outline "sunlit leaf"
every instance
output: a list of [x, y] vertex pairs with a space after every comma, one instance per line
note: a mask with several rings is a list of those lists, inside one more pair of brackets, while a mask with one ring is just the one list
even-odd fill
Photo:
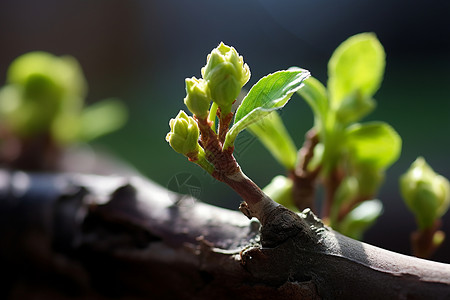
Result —
[[355, 239], [361, 239], [364, 233], [377, 219], [381, 215], [383, 211], [383, 206], [380, 200], [376, 199], [373, 200], [365, 201], [361, 203], [352, 210], [344, 219], [339, 225], [339, 232], [345, 235]]
[[279, 71], [268, 75], [259, 80], [251, 89], [240, 105], [236, 112], [234, 124], [227, 134], [223, 149], [233, 145], [238, 133], [243, 130], [248, 126], [253, 123], [260, 120], [271, 112], [284, 106], [295, 92], [302, 87], [302, 83], [309, 75], [308, 70], [298, 69], [294, 69], [286, 71]]
[[346, 125], [350, 123], [356, 122], [360, 120], [374, 110], [376, 106], [376, 101], [372, 98], [367, 97], [363, 97], [359, 91], [355, 91], [344, 98], [339, 106], [336, 111], [336, 120], [342, 124]]
[[397, 132], [389, 125], [383, 122], [371, 122], [369, 123], [353, 125], [346, 129], [345, 136], [346, 143], [349, 150], [350, 159], [356, 164], [370, 166], [377, 169], [387, 168], [398, 159], [401, 151], [401, 139]]
[[298, 211], [294, 204], [293, 197], [293, 182], [291, 179], [281, 175], [277, 175], [279, 176], [274, 177], [270, 183], [263, 189], [264, 193], [270, 197], [273, 200], [294, 211]]
[[252, 133], [259, 138], [262, 143], [270, 152], [286, 169], [291, 170], [295, 168], [297, 156], [297, 149], [291, 137], [285, 127], [279, 114], [275, 111], [260, 121], [252, 124], [247, 128]]
[[330, 99], [333, 107], [337, 108], [346, 97], [356, 92], [364, 99], [370, 99], [378, 89], [381, 83], [383, 77], [385, 65], [385, 53], [383, 47], [375, 35], [371, 33], [363, 33], [351, 37], [345, 41], [336, 49], [331, 58], [328, 65], [328, 87]]
[[328, 101], [326, 88], [324, 87], [322, 83], [315, 78], [311, 76], [303, 81], [304, 86], [296, 92], [308, 103], [311, 108], [314, 114], [316, 123], [316, 130], [320, 131], [328, 112]]

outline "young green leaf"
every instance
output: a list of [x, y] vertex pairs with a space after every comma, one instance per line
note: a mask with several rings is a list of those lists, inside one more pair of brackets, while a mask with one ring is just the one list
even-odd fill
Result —
[[376, 106], [376, 102], [373, 98], [363, 97], [359, 91], [355, 91], [344, 98], [339, 106], [336, 111], [336, 118], [339, 123], [346, 125], [360, 120], [374, 110]]
[[325, 123], [325, 119], [327, 115], [328, 111], [328, 98], [326, 89], [322, 83], [312, 76], [304, 80], [304, 86], [296, 92], [307, 102], [307, 103], [311, 108], [314, 114], [315, 118], [315, 123], [316, 129], [319, 133]]
[[361, 203], [352, 210], [344, 219], [339, 225], [339, 232], [345, 235], [355, 239], [361, 239], [364, 233], [377, 219], [381, 215], [383, 211], [383, 206], [380, 200], [376, 199], [373, 200], [365, 201]]
[[270, 152], [275, 158], [278, 161], [288, 170], [294, 170], [297, 158], [297, 149], [292, 139], [284, 125], [281, 118], [278, 113], [275, 111], [260, 121], [252, 124], [247, 129], [256, 136], [257, 136], [262, 143]]
[[127, 118], [127, 109], [121, 101], [112, 98], [101, 101], [84, 109], [81, 116], [81, 123], [80, 134], [82, 139], [88, 141], [116, 130], [124, 124]]
[[268, 75], [259, 80], [251, 89], [242, 102], [236, 112], [234, 124], [226, 136], [223, 148], [226, 149], [233, 145], [238, 133], [256, 121], [260, 120], [271, 112], [284, 106], [295, 92], [302, 87], [302, 81], [310, 76], [309, 71], [302, 69], [293, 69], [286, 71], [279, 71]]
[[328, 73], [329, 77], [328, 84], [329, 95], [333, 107], [337, 108], [345, 98], [357, 91], [362, 99], [371, 98], [378, 89], [381, 83], [383, 77], [385, 65], [385, 53], [383, 47], [375, 35], [371, 33], [361, 33], [353, 36], [346, 40], [336, 49], [331, 58], [328, 65]]
[[397, 132], [389, 125], [383, 122], [369, 122], [371, 123], [360, 124], [358, 123], [347, 128], [345, 134], [346, 136], [345, 140], [350, 152], [350, 157], [356, 165], [364, 164], [379, 169], [387, 168], [398, 159], [401, 151], [401, 139]]
[[274, 177], [270, 183], [263, 189], [263, 192], [276, 202], [281, 204], [286, 207], [294, 211], [298, 211], [294, 203], [293, 198], [293, 181], [289, 178], [282, 175], [277, 175], [279, 176]]

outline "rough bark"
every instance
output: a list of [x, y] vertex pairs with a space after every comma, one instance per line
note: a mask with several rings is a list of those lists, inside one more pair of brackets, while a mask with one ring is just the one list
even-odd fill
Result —
[[1, 299], [254, 299], [450, 299], [450, 265], [420, 259], [391, 252], [350, 239], [327, 228], [308, 210], [293, 219], [299, 223], [293, 235], [283, 218], [293, 222], [292, 215], [284, 210], [278, 213], [284, 216], [260, 229], [260, 223], [254, 219], [250, 220], [240, 213], [189, 200], [177, 202], [178, 196], [140, 177], [113, 177], [73, 174], [56, 175], [1, 171], [0, 176], [0, 249], [3, 277]]

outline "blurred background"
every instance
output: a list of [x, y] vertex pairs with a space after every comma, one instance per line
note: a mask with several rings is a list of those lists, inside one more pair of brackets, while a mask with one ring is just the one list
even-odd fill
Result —
[[[384, 82], [376, 96], [378, 107], [366, 120], [385, 120], [398, 131], [403, 140], [402, 157], [387, 172], [386, 182], [379, 196], [385, 207], [385, 212], [374, 227], [367, 232], [365, 239], [369, 243], [402, 253], [409, 254], [409, 233], [415, 229], [414, 219], [401, 200], [398, 189], [398, 178], [420, 154], [439, 174], [450, 177], [450, 59], [450, 1], [330, 0], [257, 0], [241, 1], [175, 0], [163, 1], [113, 0], [67, 1], [47, 0], [8, 0], [0, 2], [0, 84], [4, 84], [7, 67], [14, 58], [29, 51], [42, 50], [58, 55], [68, 54], [74, 56], [82, 66], [89, 85], [88, 101], [92, 103], [106, 97], [119, 97], [128, 104], [130, 116], [127, 125], [119, 131], [95, 141], [92, 146], [103, 148], [130, 164], [146, 176], [164, 186], [169, 186], [174, 176], [183, 172], [191, 174], [201, 187], [199, 197], [203, 201], [236, 210], [241, 199], [224, 184], [216, 182], [170, 148], [164, 138], [169, 129], [168, 120], [184, 107], [183, 100], [185, 93], [184, 78], [193, 76], [200, 77], [200, 69], [206, 62], [206, 55], [221, 41], [236, 48], [250, 67], [252, 74], [247, 89], [266, 74], [293, 66], [304, 67], [325, 84], [327, 79], [327, 62], [333, 51], [340, 43], [353, 34], [369, 31], [377, 34], [387, 53], [387, 64]], [[265, 186], [274, 176], [284, 171], [252, 135], [243, 133], [237, 143], [236, 155], [244, 171], [260, 186]], [[312, 114], [302, 99], [295, 95], [281, 114], [296, 143], [300, 148], [305, 133], [313, 124]], [[444, 217], [444, 229], [449, 237], [433, 259], [450, 263], [450, 213]]]

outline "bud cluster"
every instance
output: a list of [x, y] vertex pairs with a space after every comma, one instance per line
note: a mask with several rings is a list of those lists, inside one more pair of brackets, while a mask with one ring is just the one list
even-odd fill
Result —
[[227, 115], [231, 110], [231, 106], [239, 94], [241, 89], [248, 81], [250, 77], [250, 71], [248, 65], [243, 63], [243, 57], [239, 55], [235, 48], [228, 46], [221, 42], [207, 57], [207, 64], [201, 69], [202, 77], [200, 80], [194, 77], [186, 79], [186, 96], [184, 100], [185, 104], [192, 113], [199, 118], [203, 119], [207, 117], [211, 100], [220, 108], [222, 113]]
[[[180, 111], [176, 117], [170, 120], [170, 124], [171, 131], [167, 134], [166, 139], [174, 150], [184, 155], [197, 162], [201, 161], [204, 154], [203, 149], [198, 142], [200, 129], [197, 121], [207, 124], [207, 119], [209, 112], [211, 101], [215, 102], [216, 108], [219, 107], [221, 116], [220, 121], [227, 124], [219, 123], [219, 127], [224, 126], [228, 128], [232, 103], [235, 101], [242, 87], [250, 79], [250, 71], [248, 65], [243, 63], [243, 59], [233, 47], [227, 46], [221, 42], [207, 57], [207, 63], [201, 70], [203, 78], [197, 79], [196, 77], [186, 78], [186, 96], [183, 101], [187, 107], [193, 114], [195, 119], [187, 115], [184, 111]], [[212, 108], [211, 112], [216, 112]]]

